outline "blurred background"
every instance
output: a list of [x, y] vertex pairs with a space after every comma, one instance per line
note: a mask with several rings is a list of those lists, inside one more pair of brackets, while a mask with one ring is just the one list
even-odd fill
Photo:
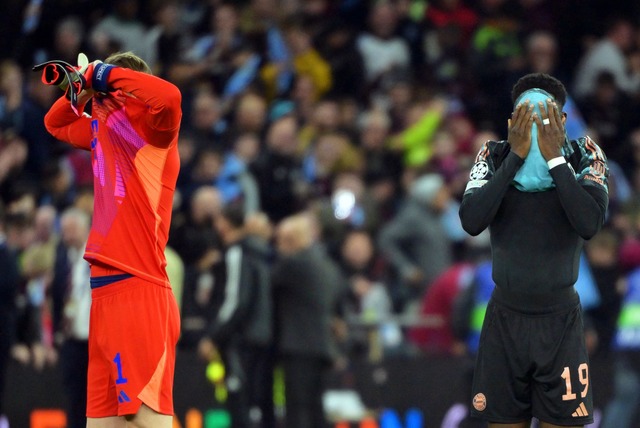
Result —
[[[605, 227], [585, 247], [578, 286], [584, 307], [597, 413], [595, 427], [639, 427], [640, 400], [640, 162], [640, 3], [623, 0], [236, 0], [3, 0], [0, 15], [0, 384], [0, 427], [72, 427], [82, 413], [82, 377], [87, 334], [88, 268], [81, 258], [93, 205], [91, 156], [55, 140], [44, 128], [43, 117], [60, 94], [59, 88], [43, 85], [31, 66], [55, 58], [75, 64], [80, 51], [94, 61], [117, 51], [132, 51], [148, 62], [154, 73], [181, 88], [183, 115], [179, 142], [180, 166], [166, 266], [181, 308], [182, 328], [176, 375], [176, 425], [185, 426], [229, 427], [228, 406], [235, 391], [229, 382], [236, 374], [223, 358], [201, 358], [202, 339], [210, 335], [225, 299], [225, 253], [231, 219], [239, 208], [241, 221], [231, 221], [268, 265], [261, 278], [269, 284], [268, 294], [253, 297], [274, 305], [263, 321], [274, 326], [273, 340], [259, 348], [260, 362], [242, 368], [269, 393], [249, 405], [252, 427], [282, 424], [287, 398], [281, 365], [299, 358], [323, 361], [322, 396], [327, 426], [440, 427], [477, 426], [466, 417], [472, 364], [486, 303], [492, 288], [489, 245], [487, 233], [471, 238], [461, 229], [457, 210], [476, 154], [486, 140], [506, 140], [511, 86], [528, 72], [546, 72], [562, 80], [569, 91], [567, 133], [571, 139], [588, 134], [609, 157], [609, 209]], [[230, 326], [232, 335], [242, 335], [242, 321], [253, 305]], [[211, 337], [222, 356], [229, 341]], [[241, 341], [239, 350], [256, 356], [255, 349]]]

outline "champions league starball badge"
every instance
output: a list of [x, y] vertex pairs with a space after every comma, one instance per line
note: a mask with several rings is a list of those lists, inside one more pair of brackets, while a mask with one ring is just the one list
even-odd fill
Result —
[[480, 161], [473, 166], [470, 172], [470, 179], [473, 180], [480, 180], [486, 177], [489, 171], [489, 169], [488, 164], [484, 161]]

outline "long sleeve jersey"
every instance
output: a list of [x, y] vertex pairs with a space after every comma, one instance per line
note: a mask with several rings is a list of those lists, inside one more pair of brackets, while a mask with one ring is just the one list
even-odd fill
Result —
[[105, 96], [94, 96], [91, 116], [84, 114], [79, 117], [73, 112], [67, 99], [63, 97], [56, 101], [45, 117], [45, 125], [53, 136], [78, 148], [91, 151], [92, 166], [94, 177], [94, 215], [90, 234], [84, 258], [91, 263], [97, 262], [164, 286], [170, 286], [165, 270], [166, 260], [163, 252], [167, 243], [175, 186], [179, 170], [177, 142], [181, 116], [181, 94], [177, 87], [166, 81], [151, 75], [123, 68], [113, 67], [107, 82], [110, 92]]
[[527, 295], [543, 294], [571, 287], [577, 280], [580, 256], [584, 241], [595, 235], [603, 224], [608, 203], [608, 169], [605, 155], [590, 138], [585, 137], [565, 143], [566, 163], [555, 166], [550, 171], [555, 187], [549, 190], [537, 192], [526, 192], [518, 190], [512, 184], [514, 176], [524, 161], [511, 151], [508, 142], [488, 141], [480, 151], [473, 166], [460, 209], [460, 216], [464, 229], [472, 235], [477, 235], [489, 226], [493, 259], [493, 280], [500, 289]]

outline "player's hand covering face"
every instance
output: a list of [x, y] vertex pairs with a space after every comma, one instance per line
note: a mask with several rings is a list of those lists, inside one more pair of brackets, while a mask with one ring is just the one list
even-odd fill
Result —
[[517, 105], [511, 117], [508, 121], [508, 141], [513, 152], [523, 159], [526, 158], [531, 146], [531, 130], [533, 122], [532, 118], [534, 105], [527, 100]]
[[533, 118], [537, 126], [538, 138], [538, 142], [541, 154], [548, 161], [556, 157], [562, 156], [562, 147], [565, 141], [565, 133], [563, 119], [556, 102], [547, 98], [546, 105], [546, 109], [543, 102], [539, 102], [540, 115], [533, 113]]

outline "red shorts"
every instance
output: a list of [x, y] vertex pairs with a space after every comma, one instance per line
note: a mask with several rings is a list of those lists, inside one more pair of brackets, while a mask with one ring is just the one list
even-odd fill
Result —
[[173, 402], [172, 395], [176, 344], [179, 337], [180, 323], [178, 307], [171, 289], [154, 284], [136, 277], [129, 277], [115, 282], [93, 288], [90, 322], [87, 417], [96, 418], [135, 414], [142, 403], [159, 413], [173, 415]]

